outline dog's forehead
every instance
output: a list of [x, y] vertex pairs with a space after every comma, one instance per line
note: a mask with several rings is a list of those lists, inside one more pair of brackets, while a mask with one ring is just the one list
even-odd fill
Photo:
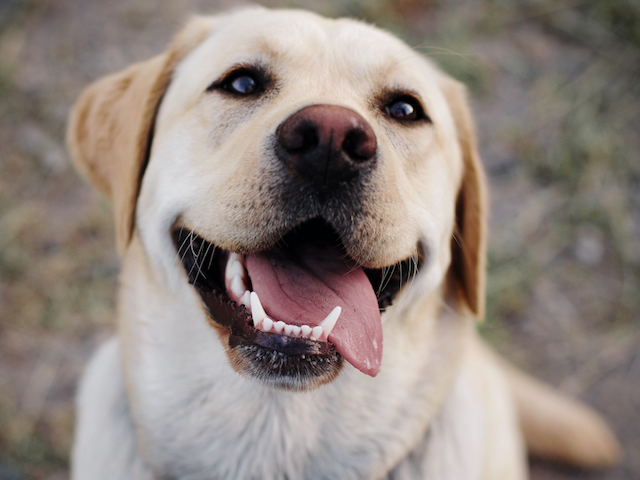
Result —
[[241, 13], [230, 17], [228, 21], [218, 27], [212, 36], [213, 43], [217, 40], [225, 45], [228, 52], [239, 51], [259, 51], [275, 60], [279, 58], [292, 59], [302, 56], [320, 60], [347, 58], [364, 63], [370, 63], [407, 54], [410, 50], [403, 42], [383, 31], [359, 21], [348, 19], [328, 19], [309, 12], [297, 11], [267, 11], [259, 10]]
[[195, 91], [201, 91], [231, 67], [243, 64], [261, 64], [268, 67], [275, 75], [285, 75], [301, 84], [305, 78], [310, 78], [318, 85], [324, 80], [332, 86], [341, 83], [371, 90], [389, 87], [406, 88], [416, 88], [430, 76], [437, 75], [436, 69], [401, 41], [388, 33], [359, 21], [348, 19], [327, 19], [309, 12], [297, 11], [274, 11], [258, 9], [235, 13], [216, 22], [209, 37], [184, 60], [177, 70], [176, 77], [188, 76]]

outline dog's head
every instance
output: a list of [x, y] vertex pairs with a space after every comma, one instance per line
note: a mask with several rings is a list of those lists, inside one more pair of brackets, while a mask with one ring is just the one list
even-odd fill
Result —
[[370, 26], [350, 20], [328, 20], [309, 13], [249, 9], [222, 16], [195, 19], [163, 54], [89, 86], [74, 108], [67, 138], [77, 166], [115, 205], [118, 247], [124, 252], [137, 234], [157, 275], [173, 287], [195, 290], [235, 370], [287, 388], [308, 388], [334, 379], [344, 359], [366, 374], [376, 375], [381, 365], [383, 340], [380, 312], [391, 308], [401, 295], [423, 295], [447, 282], [454, 294], [477, 318], [483, 315], [485, 239], [484, 212], [484, 180], [463, 88], [397, 39]]

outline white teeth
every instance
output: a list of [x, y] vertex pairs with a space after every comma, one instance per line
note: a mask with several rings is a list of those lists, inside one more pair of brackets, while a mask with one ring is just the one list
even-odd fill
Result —
[[260, 301], [258, 295], [254, 292], [250, 292], [250, 301], [251, 305], [252, 315], [254, 326], [259, 324], [266, 316], [266, 313], [263, 308]]
[[312, 329], [311, 338], [313, 340], [318, 340], [322, 334], [323, 333], [323, 329], [321, 326], [317, 326]]
[[226, 279], [231, 281], [235, 276], [240, 276], [241, 278], [244, 274], [244, 268], [242, 262], [242, 257], [238, 254], [232, 251], [229, 256], [225, 270], [225, 275]]
[[241, 275], [235, 275], [231, 283], [231, 292], [238, 297], [241, 297], [246, 290], [246, 288], [240, 276]]
[[240, 300], [240, 303], [246, 307], [250, 310], [251, 310], [251, 306], [250, 293], [252, 293], [248, 290], [246, 290], [242, 296]]
[[338, 306], [333, 309], [325, 319], [320, 323], [320, 327], [322, 327], [324, 335], [324, 339], [328, 338], [332, 331], [341, 313], [341, 308], [342, 307]]
[[341, 314], [342, 310], [340, 306], [336, 306], [318, 326], [312, 328], [308, 325], [304, 325], [300, 326], [288, 324], [282, 321], [275, 321], [267, 317], [267, 315], [256, 292], [252, 292], [245, 290], [243, 294], [239, 293], [245, 288], [241, 276], [235, 276], [232, 281], [231, 291], [240, 298], [240, 303], [246, 306], [252, 312], [253, 325], [260, 330], [267, 332], [273, 331], [278, 334], [282, 334], [293, 337], [306, 338], [316, 341], [326, 341], [333, 330]]
[[271, 329], [273, 325], [273, 321], [269, 318], [268, 317], [264, 318], [262, 325], [262, 330], [265, 332], [269, 332]]

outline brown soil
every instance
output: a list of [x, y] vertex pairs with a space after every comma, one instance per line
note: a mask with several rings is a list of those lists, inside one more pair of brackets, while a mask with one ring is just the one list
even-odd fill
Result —
[[[637, 158], [640, 115], [639, 75], [640, 21], [632, 0], [596, 3], [481, 1], [447, 2], [416, 0], [369, 2], [356, 1], [307, 3], [322, 14], [360, 16], [396, 32], [470, 86], [492, 193], [492, 223], [487, 320], [480, 330], [495, 347], [517, 364], [603, 413], [623, 443], [626, 455], [621, 466], [604, 472], [584, 472], [533, 460], [532, 479], [640, 479], [640, 319], [640, 163]], [[94, 348], [113, 332], [113, 297], [119, 262], [115, 252], [110, 210], [106, 203], [79, 179], [69, 164], [63, 140], [67, 111], [83, 87], [94, 79], [159, 52], [190, 13], [210, 13], [232, 5], [233, 1], [183, 1], [119, 0], [9, 0], [0, 3], [0, 479], [66, 478], [73, 423], [73, 396], [79, 374]], [[306, 5], [271, 1], [267, 5]]]

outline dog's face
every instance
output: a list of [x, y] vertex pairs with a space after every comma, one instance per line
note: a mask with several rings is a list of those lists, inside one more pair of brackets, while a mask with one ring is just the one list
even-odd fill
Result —
[[[346, 361], [364, 373], [376, 376], [382, 363], [383, 331], [380, 312], [388, 316], [403, 296], [415, 298], [441, 285], [449, 270], [457, 291], [475, 314], [481, 312], [483, 255], [482, 180], [467, 110], [459, 87], [400, 41], [372, 27], [349, 20], [327, 20], [304, 12], [274, 12], [258, 9], [195, 22], [155, 67], [143, 64], [110, 89], [110, 97], [124, 98], [117, 108], [98, 90], [81, 101], [70, 130], [70, 140], [77, 162], [116, 203], [121, 245], [127, 246], [134, 224], [156, 278], [200, 303], [236, 371], [284, 388], [308, 389], [334, 379]], [[105, 129], [104, 115], [129, 123], [117, 128], [132, 146], [128, 163], [121, 152], [88, 155], [101, 142], [90, 138], [92, 128]], [[452, 236], [456, 230], [461, 248], [452, 261]], [[107, 155], [117, 156], [118, 166], [102, 168]], [[102, 112], [95, 104], [106, 110], [130, 109], [129, 116]], [[400, 328], [401, 316], [396, 314], [385, 328]], [[92, 113], [103, 124], [91, 126]], [[134, 87], [151, 93], [129, 93]]]

